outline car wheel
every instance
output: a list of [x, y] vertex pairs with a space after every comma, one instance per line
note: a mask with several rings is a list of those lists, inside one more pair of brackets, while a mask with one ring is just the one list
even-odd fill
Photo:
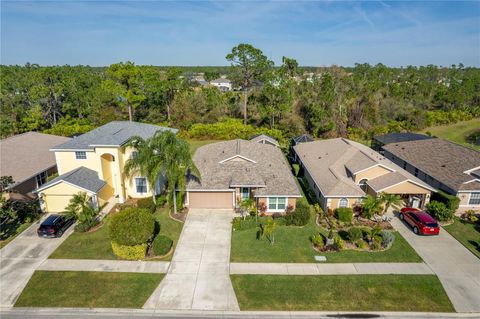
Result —
[[63, 231], [61, 230], [60, 229], [57, 233], [57, 237], [61, 237], [63, 235]]
[[403, 213], [400, 213], [399, 216], [400, 220], [404, 220], [404, 216]]
[[419, 230], [416, 226], [413, 228], [413, 232], [418, 235], [419, 234]]

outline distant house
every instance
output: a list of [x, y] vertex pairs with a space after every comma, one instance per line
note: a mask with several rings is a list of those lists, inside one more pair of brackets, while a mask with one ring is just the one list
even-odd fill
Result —
[[371, 149], [359, 143], [342, 138], [305, 142], [294, 146], [294, 152], [303, 172], [303, 178], [314, 192], [319, 203], [324, 210], [345, 207], [353, 207], [361, 203], [362, 199], [367, 195], [377, 196], [381, 193], [395, 194], [401, 196], [405, 203], [415, 207], [422, 207], [429, 202], [431, 194], [435, 189]]
[[224, 209], [232, 209], [238, 206], [243, 199], [253, 199], [258, 207], [265, 207], [266, 213], [285, 212], [289, 206], [294, 209], [297, 199], [301, 194], [289, 165], [280, 149], [271, 145], [238, 139], [229, 141], [210, 144], [200, 147], [196, 152], [193, 159], [201, 174], [201, 180], [191, 177], [186, 186], [185, 205], [191, 208]]
[[231, 91], [232, 89], [232, 83], [229, 79], [225, 78], [220, 78], [210, 81], [210, 83], [211, 85], [217, 87], [219, 90], [224, 91]]
[[113, 121], [84, 134], [58, 145], [52, 146], [51, 150], [55, 155], [59, 176], [39, 187], [35, 192], [39, 195], [43, 210], [49, 212], [62, 212], [68, 204], [72, 196], [80, 192], [86, 192], [94, 206], [100, 206], [110, 201], [112, 197], [116, 197], [121, 204], [129, 197], [136, 198], [150, 197], [153, 193], [158, 194], [162, 187], [160, 179], [156, 181], [155, 189], [151, 189], [145, 176], [136, 175], [131, 177], [125, 175], [124, 168], [125, 162], [130, 158], [136, 156], [136, 150], [126, 145], [132, 137], [139, 136], [145, 139], [152, 137], [158, 131], [169, 130], [176, 132], [178, 130], [149, 124], [125, 121]]
[[396, 143], [410, 141], [424, 140], [428, 139], [432, 139], [433, 137], [427, 135], [408, 132], [403, 133], [392, 133], [381, 135], [377, 135], [372, 138], [371, 144], [371, 148], [378, 152], [382, 152], [382, 146], [392, 143]]
[[257, 142], [257, 143], [273, 145], [274, 146], [279, 147], [279, 144], [277, 140], [267, 135], [263, 134], [257, 134], [259, 135], [255, 135], [250, 138], [250, 141]]
[[391, 160], [433, 187], [460, 198], [460, 207], [467, 209], [480, 209], [480, 152], [458, 144], [438, 138], [420, 140], [387, 144], [383, 146], [384, 155]]
[[29, 132], [13, 136], [0, 141], [0, 176], [12, 176], [15, 184], [9, 188], [14, 192], [13, 197], [16, 193], [22, 196], [35, 197], [32, 193], [36, 188], [46, 183], [48, 178], [57, 173], [57, 168], [54, 154], [49, 151], [53, 146], [69, 141], [71, 139], [66, 137], [51, 135], [35, 132]]

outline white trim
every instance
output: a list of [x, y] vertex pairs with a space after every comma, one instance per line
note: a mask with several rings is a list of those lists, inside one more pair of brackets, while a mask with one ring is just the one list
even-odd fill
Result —
[[[267, 198], [267, 205], [266, 203], [267, 208], [266, 212], [284, 212], [287, 210], [288, 206], [288, 197], [282, 196], [273, 196]], [[270, 198], [284, 198], [285, 200], [285, 208], [283, 209], [278, 209], [278, 199], [276, 202], [276, 209], [271, 209], [269, 208], [270, 204]]]
[[304, 196], [298, 195], [255, 195], [254, 198], [264, 198], [279, 197], [296, 198], [300, 198]]
[[[148, 181], [147, 177], [139, 176], [135, 176], [137, 177], [133, 177], [135, 185], [135, 193], [138, 194], [144, 195], [149, 193], [149, 190]], [[145, 180], [145, 184], [146, 190], [145, 192], [138, 192], [137, 187], [138, 187], [137, 183], [137, 179], [143, 179]]]
[[223, 160], [217, 163], [221, 164], [231, 160], [235, 158], [241, 158], [245, 160], [253, 163], [257, 163], [257, 162], [241, 155], [237, 155], [239, 154], [235, 155], [229, 158]]
[[185, 189], [186, 192], [235, 192], [235, 190], [231, 189]]
[[352, 172], [353, 175], [357, 175], [357, 174], [370, 169], [374, 167], [375, 167], [379, 166], [384, 168], [390, 171], [391, 172], [395, 172], [397, 171], [380, 163], [378, 163], [376, 164], [371, 166], [364, 169], [360, 170], [356, 172]]
[[463, 190], [457, 191], [457, 195], [459, 193], [466, 193], [468, 194], [474, 192], [480, 192], [480, 189], [476, 190]]
[[[338, 200], [337, 208], [348, 208], [349, 206], [349, 201], [348, 197], [343, 197]], [[340, 203], [344, 198], [347, 202], [346, 206], [340, 206]]]
[[[45, 187], [41, 187], [33, 191], [33, 193], [39, 193], [44, 190], [54, 186], [57, 185], [62, 182], [72, 186], [86, 191], [87, 193], [92, 194], [97, 194], [98, 190], [97, 192], [94, 192], [90, 190], [88, 190], [82, 187], [69, 182], [62, 179], [60, 179], [60, 180]], [[99, 190], [103, 188], [106, 184], [99, 189]]]
[[468, 181], [467, 181], [461, 184], [467, 184], [473, 182], [480, 182], [480, 179], [476, 178], [473, 179]]
[[54, 149], [49, 149], [49, 151], [58, 152], [74, 152], [78, 151], [91, 152], [95, 152], [95, 149], [56, 149], [52, 148]]
[[462, 173], [466, 174], [469, 174], [474, 171], [480, 169], [480, 166], [476, 167], [475, 167], [471, 169], [467, 170]]

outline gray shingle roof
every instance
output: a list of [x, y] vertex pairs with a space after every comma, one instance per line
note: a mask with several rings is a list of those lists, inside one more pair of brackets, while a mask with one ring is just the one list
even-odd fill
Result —
[[176, 133], [178, 129], [169, 128], [155, 125], [136, 122], [124, 121], [113, 121], [91, 131], [74, 138], [67, 142], [54, 147], [53, 150], [93, 150], [95, 146], [112, 146], [117, 147], [123, 145], [133, 136], [139, 136], [145, 139], [152, 137], [158, 130], [170, 130]]
[[422, 171], [454, 190], [459, 190], [462, 184], [475, 178], [476, 177], [463, 172], [480, 167], [480, 152], [464, 146], [438, 138], [433, 139], [394, 143], [383, 146], [384, 150], [392, 154]]
[[381, 135], [374, 136], [373, 139], [377, 140], [383, 144], [395, 143], [409, 141], [421, 140], [432, 139], [432, 137], [427, 135], [415, 133], [407, 132], [403, 133], [392, 133]]
[[[315, 181], [317, 185], [325, 196], [343, 196], [360, 197], [366, 194], [354, 181], [350, 174], [370, 167], [381, 165], [394, 172], [397, 172], [406, 178], [428, 189], [432, 189], [431, 187], [384, 157], [366, 146], [356, 142], [341, 138], [336, 139], [318, 140], [313, 142], [303, 143], [294, 146], [294, 150], [296, 154]], [[396, 184], [394, 179], [386, 178], [376, 181], [382, 184], [383, 188]], [[392, 177], [399, 177], [396, 174]]]
[[11, 176], [17, 184], [22, 182], [56, 165], [54, 154], [49, 151], [49, 149], [61, 143], [71, 140], [70, 138], [66, 137], [51, 135], [35, 132], [29, 132], [13, 136], [0, 141], [0, 176]]
[[42, 190], [50, 187], [56, 184], [60, 181], [63, 181], [75, 185], [91, 192], [96, 193], [104, 186], [106, 185], [106, 182], [100, 179], [97, 172], [82, 166], [78, 168], [61, 175], [57, 177], [45, 184], [39, 188], [34, 192], [38, 192]]
[[192, 179], [187, 182], [187, 189], [217, 190], [222, 189], [229, 189], [235, 185], [252, 186], [265, 185], [256, 191], [256, 195], [278, 195], [301, 196], [299, 189], [283, 154], [278, 148], [272, 145], [237, 139], [229, 141], [210, 144], [200, 147], [196, 152], [193, 159], [201, 174], [201, 182]]

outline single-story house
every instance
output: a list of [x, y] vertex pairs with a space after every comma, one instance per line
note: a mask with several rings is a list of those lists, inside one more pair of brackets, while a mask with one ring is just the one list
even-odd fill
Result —
[[191, 175], [188, 179], [186, 187], [185, 205], [191, 208], [232, 209], [237, 208], [242, 200], [250, 198], [254, 199], [259, 208], [264, 207], [266, 213], [282, 212], [295, 207], [297, 198], [302, 197], [289, 165], [280, 149], [273, 145], [238, 139], [205, 145], [197, 149], [193, 159], [201, 174], [200, 181]]
[[404, 199], [405, 203], [417, 207], [422, 207], [429, 202], [431, 194], [435, 189], [371, 149], [364, 145], [344, 138], [337, 138], [303, 143], [294, 146], [294, 150], [304, 178], [314, 192], [318, 201], [324, 210], [342, 207], [353, 207], [359, 204], [367, 194], [376, 196], [381, 193], [398, 194]]
[[387, 144], [383, 146], [384, 156], [414, 175], [426, 183], [433, 187], [460, 198], [460, 208], [469, 209], [480, 209], [480, 152], [470, 148], [448, 141], [438, 138], [420, 140]]
[[432, 139], [433, 137], [427, 135], [415, 133], [407, 132], [402, 133], [392, 133], [380, 135], [373, 136], [371, 143], [371, 148], [378, 152], [383, 153], [382, 147], [387, 144], [403, 142], [410, 141], [424, 140], [428, 139]]
[[28, 132], [17, 135], [4, 139], [0, 141], [0, 154], [1, 158], [0, 165], [0, 176], [12, 176], [14, 183], [9, 189], [14, 192], [9, 195], [12, 197], [35, 197], [32, 193], [36, 188], [46, 183], [48, 178], [57, 173], [57, 168], [54, 154], [49, 151], [53, 146], [72, 140], [67, 137], [51, 135], [35, 132]]

